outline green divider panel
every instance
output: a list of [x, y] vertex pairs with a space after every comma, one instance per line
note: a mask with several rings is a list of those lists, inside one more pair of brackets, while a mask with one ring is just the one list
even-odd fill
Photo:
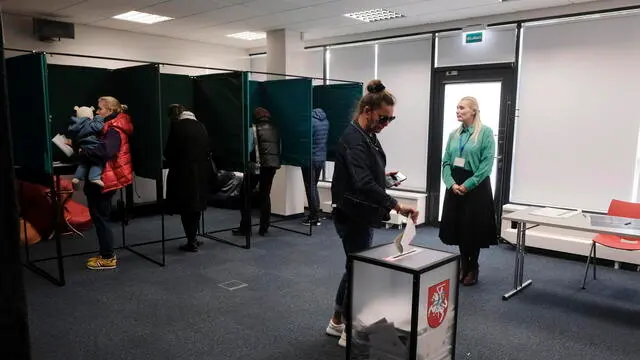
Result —
[[246, 152], [243, 145], [247, 142], [246, 134], [248, 125], [245, 115], [248, 95], [245, 89], [246, 77], [243, 72], [233, 72], [200, 76], [195, 78], [194, 99], [195, 115], [206, 127], [210, 137], [214, 160], [219, 169], [230, 171], [244, 171]]
[[330, 126], [329, 135], [327, 141], [327, 161], [335, 161], [335, 148], [342, 134], [351, 121], [359, 100], [362, 96], [363, 92], [362, 84], [358, 83], [341, 84], [321, 85], [313, 87], [313, 107], [323, 109], [327, 116]]
[[[51, 131], [52, 135], [66, 133], [70, 122], [70, 117], [75, 115], [74, 106], [92, 106], [97, 109], [98, 98], [102, 96], [113, 94], [112, 73], [109, 69], [50, 64], [47, 66], [48, 78], [48, 88], [51, 117]], [[67, 156], [55, 146], [53, 146], [53, 161], [62, 161], [69, 160]]]
[[130, 139], [134, 172], [138, 176], [150, 179], [159, 180], [162, 173], [163, 140], [162, 135], [162, 116], [160, 112], [160, 73], [157, 65], [151, 64], [113, 70], [116, 89], [113, 95], [123, 104], [128, 106], [128, 113], [131, 117], [134, 128], [134, 132]]
[[[301, 166], [309, 166], [311, 159], [312, 133], [311, 117], [312, 107], [312, 79], [289, 79], [287, 80], [273, 80], [263, 82], [263, 106], [272, 114], [272, 119], [279, 129], [282, 145], [282, 161], [284, 165]], [[251, 110], [255, 110], [255, 105]]]
[[47, 82], [46, 59], [43, 54], [30, 54], [6, 59], [7, 78], [13, 145], [14, 164], [29, 170], [52, 174], [52, 163], [51, 152], [52, 148], [49, 118], [49, 110], [47, 94]]
[[194, 79], [188, 75], [166, 74], [160, 74], [161, 102], [160, 110], [162, 119], [162, 124], [163, 144], [166, 144], [170, 128], [170, 121], [167, 115], [167, 110], [170, 104], [182, 104], [190, 111], [194, 111]]

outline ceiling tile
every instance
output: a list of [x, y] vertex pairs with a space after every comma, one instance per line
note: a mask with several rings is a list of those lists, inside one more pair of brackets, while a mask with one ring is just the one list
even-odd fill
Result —
[[341, 9], [343, 5], [340, 1], [334, 1], [315, 6], [286, 11], [265, 16], [260, 16], [247, 20], [247, 23], [256, 28], [265, 29], [273, 28], [278, 25], [285, 27], [287, 27], [291, 24], [318, 20], [316, 19], [329, 18], [336, 19], [342, 17], [342, 11]]
[[136, 30], [141, 32], [161, 35], [164, 34], [175, 36], [179, 34], [185, 34], [197, 30], [241, 20], [253, 17], [257, 15], [257, 10], [247, 6], [241, 5], [234, 5], [225, 7], [211, 12], [201, 13], [178, 19], [150, 25], [147, 25]]
[[70, 6], [78, 3], [81, 0], [59, 0], [55, 1], [39, 0], [9, 0], [1, 1], [2, 3], [2, 7], [3, 11], [14, 13], [27, 14], [37, 16], [48, 16], [53, 15], [56, 10]]
[[170, 0], [147, 7], [140, 10], [146, 12], [159, 15], [172, 17], [177, 19], [191, 15], [212, 11], [221, 8], [226, 7], [230, 5], [216, 1], [208, 0], [191, 0], [187, 1], [183, 0]]
[[163, 0], [110, 0], [106, 1], [102, 0], [90, 0], [58, 10], [56, 13], [66, 16], [72, 17], [76, 22], [86, 24], [102, 20], [108, 19], [116, 15], [130, 11], [140, 9], [160, 2]]

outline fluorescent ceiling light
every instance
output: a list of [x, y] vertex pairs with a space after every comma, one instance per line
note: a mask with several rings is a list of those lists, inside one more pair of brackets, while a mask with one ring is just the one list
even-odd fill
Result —
[[388, 10], [384, 9], [373, 9], [371, 10], [363, 11], [345, 14], [343, 15], [360, 21], [372, 23], [373, 22], [388, 20], [405, 17], [405, 15]]
[[227, 35], [227, 37], [230, 37], [245, 40], [255, 40], [262, 39], [266, 38], [266, 33], [262, 32], [258, 32], [244, 31], [246, 32], [241, 32]]
[[113, 18], [115, 19], [128, 21], [147, 24], [152, 24], [161, 22], [174, 19], [173, 18], [164, 16], [157, 15], [135, 11], [129, 11], [129, 12], [114, 16]]

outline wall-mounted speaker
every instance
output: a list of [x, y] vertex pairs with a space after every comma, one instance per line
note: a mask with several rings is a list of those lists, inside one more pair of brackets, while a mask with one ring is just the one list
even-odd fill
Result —
[[47, 41], [63, 39], [63, 38], [70, 39], [75, 39], [75, 27], [73, 23], [69, 23], [50, 20], [33, 18], [33, 34], [38, 37], [40, 41]]

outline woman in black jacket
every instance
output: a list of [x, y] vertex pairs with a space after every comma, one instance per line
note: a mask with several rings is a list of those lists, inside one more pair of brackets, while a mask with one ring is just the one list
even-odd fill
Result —
[[201, 212], [206, 209], [209, 190], [209, 180], [213, 169], [209, 158], [210, 142], [206, 127], [196, 119], [193, 113], [184, 110], [183, 105], [172, 105], [169, 109], [169, 116], [171, 120], [171, 128], [164, 155], [168, 169], [166, 195], [166, 209], [168, 214], [180, 214], [187, 241], [187, 243], [179, 247], [182, 251], [196, 252], [201, 244], [196, 238]]
[[[390, 218], [389, 212], [393, 210], [416, 221], [419, 212], [415, 209], [401, 205], [392, 197], [386, 193], [386, 156], [376, 136], [395, 118], [393, 114], [395, 102], [395, 98], [385, 87], [380, 80], [371, 80], [367, 86], [367, 92], [359, 101], [355, 119], [344, 131], [337, 146], [332, 185], [332, 200], [334, 204], [334, 222], [338, 234], [341, 238], [345, 254], [360, 252], [370, 248], [372, 243], [373, 227]], [[335, 298], [335, 312], [326, 330], [327, 335], [340, 336], [339, 345], [346, 346], [346, 338], [344, 321], [349, 321], [349, 316], [345, 313], [349, 307], [347, 303], [347, 275], [345, 271]]]

